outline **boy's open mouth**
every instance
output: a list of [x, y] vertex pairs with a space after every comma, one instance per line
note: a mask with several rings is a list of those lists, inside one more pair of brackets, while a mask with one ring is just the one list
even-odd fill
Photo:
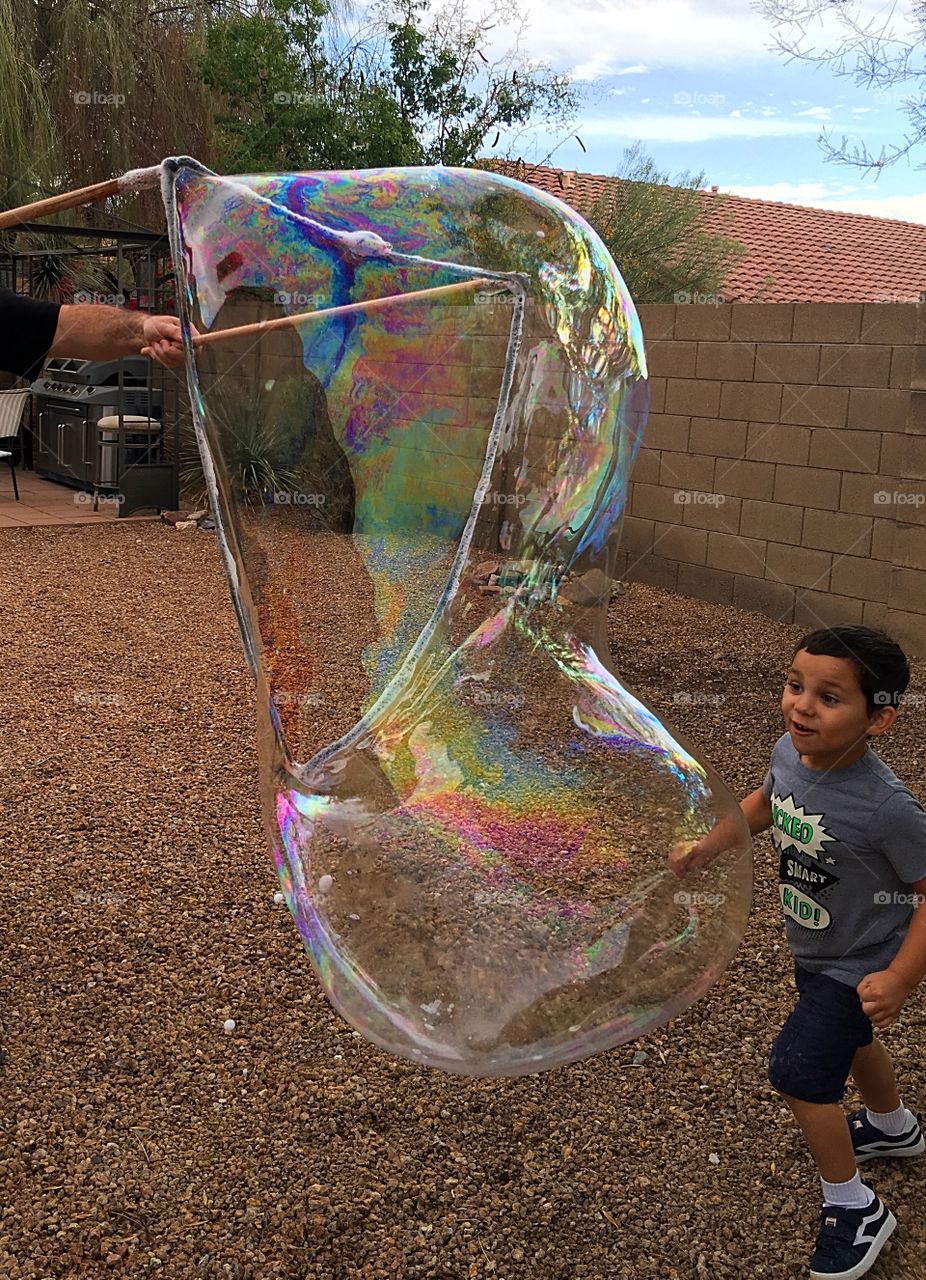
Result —
[[792, 719], [791, 724], [792, 729], [800, 736], [810, 736], [816, 731], [807, 727]]

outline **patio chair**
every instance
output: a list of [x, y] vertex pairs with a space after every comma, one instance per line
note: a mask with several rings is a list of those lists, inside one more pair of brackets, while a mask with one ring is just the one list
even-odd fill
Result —
[[20, 500], [15, 468], [21, 422], [25, 405], [30, 395], [29, 388], [22, 390], [0, 390], [0, 462], [9, 462], [15, 499]]

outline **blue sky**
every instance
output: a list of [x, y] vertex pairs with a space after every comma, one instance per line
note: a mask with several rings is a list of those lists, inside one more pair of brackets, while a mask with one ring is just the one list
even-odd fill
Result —
[[[926, 161], [926, 153], [883, 170], [878, 177], [826, 161], [817, 139], [825, 127], [838, 141], [844, 134], [878, 153], [883, 143], [901, 142], [907, 126], [901, 104], [912, 88], [885, 91], [855, 86], [852, 80], [802, 62], [789, 62], [772, 47], [772, 26], [744, 0], [523, 0], [520, 7], [528, 25], [522, 39], [522, 51], [576, 77], [584, 99], [577, 129], [587, 152], [572, 139], [536, 134], [519, 139], [517, 148], [526, 160], [538, 163], [552, 150], [551, 165], [609, 175], [618, 168], [624, 149], [639, 139], [662, 170], [705, 172], [705, 185], [718, 185], [722, 191], [926, 223], [926, 171], [914, 167]], [[884, 5], [864, 0], [870, 14], [893, 12], [898, 31], [903, 31], [911, 0]], [[825, 41], [828, 31], [818, 28], [816, 39]]]

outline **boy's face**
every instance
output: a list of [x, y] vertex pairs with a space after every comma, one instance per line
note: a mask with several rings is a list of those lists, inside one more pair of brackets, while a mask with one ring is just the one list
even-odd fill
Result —
[[869, 737], [883, 732], [896, 718], [896, 709], [888, 706], [877, 707], [869, 714], [865, 696], [861, 689], [855, 665], [848, 659], [812, 654], [800, 649], [795, 655], [786, 677], [781, 706], [787, 730], [796, 749], [807, 767], [824, 769], [846, 766], [864, 754]]

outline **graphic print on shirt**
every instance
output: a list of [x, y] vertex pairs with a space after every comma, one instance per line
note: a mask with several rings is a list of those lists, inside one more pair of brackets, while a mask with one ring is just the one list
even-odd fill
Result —
[[824, 864], [834, 865], [834, 860], [826, 856], [826, 843], [836, 840], [825, 828], [823, 814], [807, 813], [801, 805], [795, 805], [793, 796], [782, 797], [773, 792], [771, 797], [772, 815], [772, 840], [779, 853], [779, 896], [785, 913], [805, 928], [818, 931], [828, 928], [832, 922], [831, 914], [814, 895], [824, 895], [839, 880]]

